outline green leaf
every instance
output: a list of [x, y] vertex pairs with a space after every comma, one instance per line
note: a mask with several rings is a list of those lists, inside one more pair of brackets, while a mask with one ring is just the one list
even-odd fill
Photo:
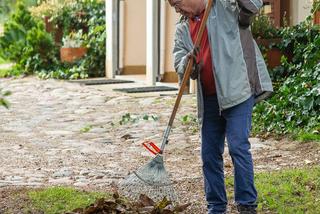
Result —
[[149, 118], [149, 116], [148, 115], [144, 115], [143, 118], [143, 120], [148, 120]]
[[9, 105], [8, 101], [4, 100], [6, 99], [0, 98], [0, 105], [4, 106], [5, 108], [9, 109]]
[[3, 96], [8, 96], [12, 94], [13, 93], [9, 91], [5, 91], [7, 92], [4, 92]]
[[91, 125], [87, 125], [79, 130], [81, 131], [79, 132], [84, 133], [88, 132], [94, 127]]
[[151, 116], [154, 121], [158, 121], [159, 117], [158, 119], [158, 116], [153, 115]]
[[161, 210], [165, 209], [168, 205], [172, 204], [171, 201], [170, 201], [165, 197], [156, 205], [156, 209], [160, 209]]

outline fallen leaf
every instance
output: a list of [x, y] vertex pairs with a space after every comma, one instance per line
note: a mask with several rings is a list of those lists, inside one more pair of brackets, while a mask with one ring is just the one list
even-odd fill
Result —
[[121, 136], [121, 139], [125, 140], [132, 139], [132, 135], [128, 134], [124, 134], [126, 135]]
[[143, 194], [141, 194], [139, 198], [139, 202], [145, 207], [150, 206], [154, 206], [155, 204], [155, 203], [152, 199], [147, 196]]
[[178, 212], [182, 212], [186, 210], [188, 206], [189, 207], [191, 204], [192, 203], [188, 203], [183, 205], [176, 205], [178, 206], [174, 207], [174, 211]]
[[156, 208], [159, 208], [161, 210], [165, 209], [167, 206], [171, 204], [171, 200], [170, 202], [165, 196], [162, 200], [163, 201], [161, 201], [157, 204]]
[[119, 197], [119, 193], [118, 192], [114, 192], [113, 194], [113, 198], [116, 199], [120, 198]]

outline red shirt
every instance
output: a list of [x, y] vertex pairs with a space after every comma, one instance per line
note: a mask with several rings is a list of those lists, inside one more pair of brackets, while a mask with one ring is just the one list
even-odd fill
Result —
[[[200, 51], [197, 57], [197, 62], [199, 63], [202, 59], [203, 63], [203, 66], [200, 75], [200, 79], [202, 84], [204, 95], [208, 96], [213, 95], [216, 93], [213, 71], [212, 61], [210, 47], [209, 43], [208, 36], [207, 28], [205, 28], [200, 44]], [[201, 24], [201, 20], [204, 14], [203, 12], [197, 19], [189, 19], [190, 32], [192, 39], [192, 40], [194, 44]]]

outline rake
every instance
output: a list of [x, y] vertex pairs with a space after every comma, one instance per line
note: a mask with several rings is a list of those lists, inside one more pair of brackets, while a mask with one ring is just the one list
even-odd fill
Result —
[[[171, 114], [169, 122], [163, 135], [161, 147], [159, 149], [153, 141], [147, 141], [142, 144], [148, 150], [156, 156], [145, 165], [130, 174], [123, 180], [119, 184], [119, 189], [120, 193], [129, 198], [133, 200], [138, 200], [141, 194], [147, 195], [150, 198], [155, 201], [160, 201], [165, 197], [169, 200], [174, 202], [178, 200], [176, 194], [174, 190], [173, 185], [165, 168], [163, 158], [163, 154], [166, 144], [168, 144], [168, 139], [172, 126], [175, 117], [182, 97], [183, 93], [188, 81], [192, 70], [193, 64], [192, 56], [190, 57], [187, 64], [182, 82], [177, 96], [173, 110]], [[204, 15], [198, 32], [194, 46], [195, 48], [199, 47], [200, 43], [205, 27], [210, 10], [212, 6], [212, 0], [208, 0]]]

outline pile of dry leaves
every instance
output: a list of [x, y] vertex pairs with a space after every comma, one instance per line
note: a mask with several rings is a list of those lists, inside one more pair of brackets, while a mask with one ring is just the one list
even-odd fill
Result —
[[121, 198], [118, 193], [114, 193], [112, 199], [108, 200], [103, 198], [99, 199], [93, 204], [85, 208], [79, 208], [65, 214], [121, 214], [125, 213], [128, 214], [171, 214], [180, 213], [186, 210], [190, 203], [182, 205], [173, 205], [171, 201], [170, 201], [165, 198], [161, 201], [157, 203], [145, 195], [141, 194], [138, 201], [133, 203]]

